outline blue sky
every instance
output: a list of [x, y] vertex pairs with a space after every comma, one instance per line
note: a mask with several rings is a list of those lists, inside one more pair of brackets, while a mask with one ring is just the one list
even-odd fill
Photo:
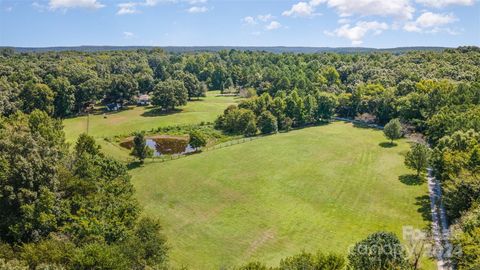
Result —
[[242, 46], [324, 46], [333, 47], [356, 46], [381, 48], [405, 46], [445, 46], [480, 45], [480, 0], [276, 0], [245, 1], [235, 0], [83, 0], [0, 0], [0, 45], [34, 47], [55, 46], [102, 45], [203, 46], [211, 45]]

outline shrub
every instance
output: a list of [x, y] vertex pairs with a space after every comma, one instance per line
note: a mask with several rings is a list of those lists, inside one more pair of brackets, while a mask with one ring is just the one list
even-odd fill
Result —
[[263, 134], [276, 133], [278, 130], [277, 121], [276, 117], [272, 115], [269, 111], [263, 111], [258, 119], [258, 126], [260, 130]]

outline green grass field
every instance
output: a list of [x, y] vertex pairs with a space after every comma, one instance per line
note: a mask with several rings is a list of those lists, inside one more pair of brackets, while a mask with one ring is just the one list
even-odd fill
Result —
[[[210, 91], [205, 98], [188, 102], [186, 106], [180, 107], [178, 112], [164, 115], [156, 115], [151, 113], [151, 107], [132, 107], [131, 109], [107, 114], [107, 118], [103, 118], [103, 114], [90, 115], [89, 134], [97, 139], [107, 137], [122, 135], [127, 135], [136, 131], [148, 130], [162, 126], [166, 126], [184, 124], [197, 124], [203, 121], [208, 122], [213, 122], [223, 111], [228, 105], [236, 103], [234, 97], [218, 97], [219, 91]], [[87, 132], [87, 116], [65, 119], [63, 123], [67, 142], [74, 142], [80, 133]]]
[[[303, 250], [347, 253], [347, 247], [377, 230], [394, 231], [401, 239], [403, 226], [426, 227], [428, 222], [422, 216], [422, 207], [428, 210], [427, 184], [406, 184], [400, 181], [400, 176], [411, 173], [403, 164], [404, 155], [408, 148], [408, 143], [404, 140], [399, 141], [396, 147], [386, 148], [381, 146], [385, 139], [381, 131], [354, 127], [350, 123], [336, 122], [328, 125], [307, 128], [261, 138], [253, 141], [203, 153], [164, 163], [150, 163], [131, 171], [138, 198], [144, 209], [144, 215], [160, 218], [169, 242], [171, 263], [175, 266], [187, 265], [194, 269], [218, 269], [223, 266], [232, 266], [258, 259], [274, 266], [283, 257], [298, 253]], [[427, 262], [427, 268], [433, 265]]]

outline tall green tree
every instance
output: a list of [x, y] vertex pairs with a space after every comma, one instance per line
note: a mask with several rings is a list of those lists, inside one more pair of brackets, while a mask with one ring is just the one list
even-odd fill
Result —
[[269, 111], [265, 111], [260, 114], [260, 115], [258, 119], [257, 124], [261, 132], [264, 134], [276, 133], [278, 131], [277, 120], [275, 116], [271, 113]]
[[31, 81], [27, 82], [19, 96], [23, 102], [23, 112], [30, 113], [37, 109], [40, 110], [45, 111], [47, 114], [52, 115], [54, 108], [53, 102], [54, 104], [55, 95], [48, 85], [39, 83], [35, 83]]
[[401, 138], [402, 136], [402, 126], [399, 120], [397, 119], [392, 119], [385, 125], [383, 130], [384, 134], [391, 142], [392, 145], [393, 143], [393, 141]]
[[349, 265], [356, 270], [380, 270], [403, 269], [407, 266], [406, 253], [401, 243], [395, 234], [387, 232], [377, 232], [370, 235], [365, 239], [355, 244], [355, 245], [350, 251], [348, 255]]
[[66, 149], [64, 142], [63, 133], [60, 122], [49, 118], [45, 111], [34, 110], [31, 115], [19, 115], [9, 118], [0, 127], [0, 165], [2, 169], [0, 185], [0, 239], [12, 243], [35, 241], [47, 235], [58, 228], [60, 221], [59, 214], [65, 211], [60, 202], [59, 189], [59, 164], [62, 164]]
[[329, 120], [334, 116], [335, 110], [336, 109], [338, 105], [338, 101], [337, 97], [333, 94], [324, 92], [318, 92], [316, 96], [317, 106], [317, 108], [315, 112], [315, 115], [317, 119]]
[[155, 86], [152, 100], [152, 104], [159, 106], [163, 109], [169, 111], [167, 110], [172, 110], [177, 106], [186, 105], [188, 97], [188, 92], [184, 85], [182, 81], [170, 79], [165, 80], [167, 81], [160, 82]]
[[152, 156], [153, 154], [153, 150], [147, 145], [145, 137], [143, 132], [140, 132], [136, 133], [133, 139], [133, 145], [131, 153], [134, 156], [138, 158], [141, 163], [143, 163], [145, 159]]
[[133, 101], [134, 97], [138, 94], [138, 83], [132, 76], [128, 75], [115, 75], [112, 79], [106, 91], [104, 101], [108, 103], [109, 102], [123, 104], [127, 102]]
[[409, 168], [414, 169], [416, 172], [417, 178], [423, 170], [425, 172], [428, 165], [430, 156], [430, 149], [425, 144], [419, 143], [415, 143], [413, 144], [412, 144], [410, 149], [408, 153], [406, 154], [405, 159], [405, 165]]

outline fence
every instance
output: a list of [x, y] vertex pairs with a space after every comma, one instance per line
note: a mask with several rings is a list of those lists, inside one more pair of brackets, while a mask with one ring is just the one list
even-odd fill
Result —
[[[228, 141], [208, 147], [204, 147], [200, 149], [202, 152], [206, 152], [231, 146], [240, 144], [252, 141], [264, 137], [262, 136], [256, 136], [254, 137], [242, 138]], [[155, 157], [150, 158], [144, 161], [147, 163], [164, 162], [175, 160], [189, 156], [196, 153], [197, 152], [192, 152], [194, 153], [182, 154], [177, 154], [165, 156]], [[131, 160], [134, 161], [134, 159]]]

